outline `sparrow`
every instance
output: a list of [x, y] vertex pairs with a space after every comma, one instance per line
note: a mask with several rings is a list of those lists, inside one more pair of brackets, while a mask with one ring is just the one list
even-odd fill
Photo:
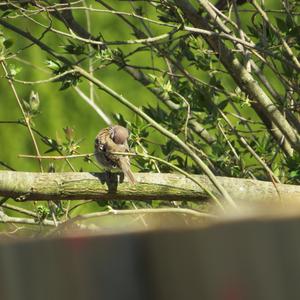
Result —
[[111, 154], [111, 152], [129, 152], [128, 140], [129, 136], [129, 131], [125, 127], [118, 125], [114, 125], [101, 130], [96, 137], [95, 142], [95, 146], [94, 151], [96, 159], [101, 166], [109, 172], [121, 170], [127, 177], [130, 183], [135, 184], [136, 181], [132, 172], [130, 168], [130, 161], [128, 156]]

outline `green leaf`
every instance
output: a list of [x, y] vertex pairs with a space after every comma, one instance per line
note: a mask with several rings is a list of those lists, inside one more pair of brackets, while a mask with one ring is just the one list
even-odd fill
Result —
[[56, 71], [60, 69], [61, 67], [59, 63], [55, 61], [51, 60], [47, 60], [46, 63], [47, 67], [51, 69]]
[[31, 111], [35, 113], [36, 112], [38, 111], [40, 103], [39, 98], [39, 94], [36, 92], [32, 90], [30, 94], [29, 103]]
[[7, 49], [11, 47], [13, 45], [14, 41], [11, 39], [6, 39], [3, 43], [4, 47]]
[[17, 66], [13, 64], [9, 64], [9, 72], [11, 76], [14, 76], [21, 72], [22, 68], [19, 66]]
[[68, 126], [64, 128], [63, 128], [65, 135], [65, 136], [67, 140], [68, 141], [70, 142], [74, 140], [74, 135], [75, 137], [74, 130], [74, 129]]
[[36, 209], [37, 215], [38, 215], [38, 219], [41, 220], [45, 219], [49, 214], [50, 216], [50, 209], [47, 207], [42, 205], [38, 205]]
[[300, 26], [296, 26], [294, 27], [289, 31], [288, 36], [289, 37], [295, 40], [295, 42], [297, 42], [299, 46], [300, 44]]
[[75, 44], [72, 40], [68, 40], [70, 44], [64, 46], [64, 50], [65, 49], [67, 53], [75, 55], [79, 55], [84, 54], [85, 46], [86, 45], [79, 44]]
[[224, 110], [228, 103], [229, 103], [229, 99], [227, 99], [221, 102], [217, 105], [220, 110]]
[[287, 25], [285, 21], [279, 18], [276, 18], [277, 27], [283, 32], [286, 32], [288, 29]]
[[297, 170], [293, 171], [292, 170], [289, 174], [289, 177], [292, 178], [299, 177], [299, 171]]
[[1, 16], [1, 18], [3, 18], [9, 15], [12, 11], [13, 10], [7, 9]]
[[129, 121], [125, 119], [123, 115], [119, 113], [115, 113], [113, 117], [114, 117], [114, 118], [117, 122], [120, 125], [124, 127], [128, 127], [127, 126], [128, 123], [130, 126], [130, 122]]
[[285, 23], [287, 27], [288, 28], [292, 28], [294, 25], [294, 23], [291, 15], [289, 14], [287, 14], [285, 21]]

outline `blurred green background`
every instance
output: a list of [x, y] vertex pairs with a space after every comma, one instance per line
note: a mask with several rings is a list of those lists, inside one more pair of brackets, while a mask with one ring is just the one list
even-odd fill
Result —
[[[77, 140], [81, 140], [79, 153], [88, 153], [93, 151], [94, 138], [98, 131], [106, 125], [103, 121], [90, 106], [82, 100], [72, 87], [63, 91], [59, 91], [60, 83], [54, 83], [39, 84], [32, 86], [15, 83], [18, 95], [21, 99], [28, 100], [30, 93], [32, 89], [39, 93], [41, 113], [34, 118], [35, 128], [45, 135], [63, 141], [65, 137], [63, 129], [68, 126], [74, 129]], [[29, 47], [30, 42], [9, 30], [2, 28], [5, 37], [13, 40], [14, 44], [10, 50], [17, 55], [17, 60], [14, 56], [6, 62], [22, 69], [16, 77], [21, 80], [32, 81], [46, 79], [52, 76], [51, 71], [46, 66], [49, 55], [34, 45]], [[0, 139], [1, 143], [0, 160], [6, 163], [14, 169], [26, 171], [37, 171], [38, 164], [33, 160], [18, 158], [18, 154], [34, 154], [34, 149], [27, 128], [19, 125], [1, 123], [0, 128]], [[126, 72], [119, 70], [114, 64], [95, 73], [95, 76], [139, 107], [150, 103], [156, 105], [157, 101], [145, 88], [130, 77]], [[133, 39], [132, 31], [115, 15], [104, 13], [90, 13], [91, 32], [96, 36], [102, 35], [106, 41]], [[11, 89], [1, 69], [1, 78], [0, 121], [13, 121], [23, 118]], [[103, 92], [96, 89], [95, 101], [104, 112], [112, 119], [115, 113], [120, 113], [130, 120], [134, 121], [134, 114]], [[130, 3], [115, 0], [112, 4], [117, 10], [131, 12], [133, 8], [141, 8], [146, 16], [157, 19], [157, 12], [144, 2]], [[68, 40], [48, 31], [43, 38], [43, 42], [73, 60], [75, 60], [63, 50]], [[42, 34], [41, 28], [23, 17], [6, 19], [16, 26], [38, 37]], [[148, 66], [153, 64], [157, 67], [163, 66], [163, 62], [147, 52], [140, 52], [131, 58], [130, 63]], [[85, 11], [74, 11], [74, 16], [81, 25], [86, 27], [87, 21]], [[81, 159], [72, 161], [76, 167], [86, 170], [95, 170], [95, 166], [85, 163]], [[223, 76], [222, 84], [230, 90], [235, 86], [229, 77]], [[194, 69], [192, 73], [202, 80], [206, 80], [208, 76], [203, 71]], [[269, 0], [264, 2], [271, 8], [279, 8], [279, 1]], [[162, 34], [166, 29], [153, 25], [153, 35]], [[126, 45], [121, 48], [127, 53], [135, 49], [137, 45]], [[80, 81], [79, 86], [88, 95], [88, 83]], [[129, 19], [138, 27], [143, 29], [143, 24], [136, 18]], [[38, 145], [42, 154], [49, 148], [39, 141]], [[86, 5], [91, 5], [95, 8], [103, 8], [92, 1], [85, 1]], [[243, 13], [244, 28], [247, 26], [247, 19], [251, 14]], [[56, 28], [65, 30], [61, 23], [53, 19]], [[160, 136], [155, 136], [156, 142], [163, 142]], [[42, 163], [47, 167], [48, 161]], [[45, 19], [41, 18], [41, 22], [45, 23]], [[243, 8], [251, 7], [245, 4]], [[110, 47], [117, 49], [118, 45]], [[87, 62], [83, 62], [87, 68]]]
[[[40, 112], [34, 120], [35, 126], [40, 132], [49, 137], [64, 141], [66, 137], [62, 128], [70, 127], [74, 129], [77, 140], [81, 140], [79, 152], [84, 153], [93, 152], [94, 138], [100, 129], [107, 126], [94, 110], [85, 102], [81, 98], [72, 87], [60, 92], [61, 83], [52, 83], [38, 84], [33, 86], [15, 83], [19, 98], [28, 100], [31, 90], [38, 92], [40, 101]], [[0, 139], [1, 143], [0, 160], [6, 163], [14, 169], [26, 171], [38, 171], [38, 165], [34, 160], [18, 158], [18, 154], [35, 154], [34, 148], [30, 137], [27, 128], [19, 125], [1, 123], [0, 128]], [[2, 28], [5, 37], [14, 40], [11, 52], [17, 53], [18, 60], [14, 58], [7, 60], [7, 64], [22, 68], [16, 77], [21, 80], [32, 81], [46, 79], [52, 76], [51, 70], [47, 68], [47, 60], [51, 58], [47, 53], [43, 52], [36, 46], [32, 46], [24, 50], [21, 49], [27, 46], [31, 43], [6, 29]], [[96, 72], [95, 76], [101, 78], [101, 80], [121, 94], [125, 96], [138, 106], [155, 101], [151, 93], [131, 78], [123, 71], [112, 65], [108, 68]], [[92, 33], [96, 35], [100, 33], [108, 40], [120, 40], [133, 38], [128, 29], [124, 25], [117, 16], [109, 14], [96, 14], [91, 14]], [[0, 121], [14, 121], [23, 118], [11, 88], [1, 69], [1, 98]], [[115, 113], [120, 113], [129, 119], [134, 119], [133, 113], [112, 99], [112, 97], [103, 92], [96, 89], [95, 102], [112, 120]], [[44, 43], [55, 49], [61, 49], [61, 53], [67, 55], [63, 48], [67, 41], [52, 33], [47, 33], [43, 39]], [[39, 28], [24, 18], [16, 18], [12, 23], [31, 33], [37, 38], [41, 32]], [[78, 168], [84, 168], [84, 170], [96, 170], [95, 166], [90, 166], [80, 159], [71, 161]], [[73, 14], [82, 25], [86, 24], [86, 16], [84, 12], [78, 12]], [[146, 66], [149, 61], [146, 55], [139, 54], [135, 57], [136, 61], [143, 60]], [[78, 86], [88, 95], [88, 84], [81, 80]], [[128, 4], [118, 1], [118, 9], [128, 11]], [[42, 153], [49, 149], [44, 143], [38, 142], [39, 147]], [[136, 46], [127, 46], [125, 50], [130, 51]], [[62, 23], [56, 22], [57, 27], [63, 29]]]

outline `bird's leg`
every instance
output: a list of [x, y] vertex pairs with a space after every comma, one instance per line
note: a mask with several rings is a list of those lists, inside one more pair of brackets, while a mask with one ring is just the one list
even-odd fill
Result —
[[123, 172], [119, 172], [118, 174], [119, 178], [117, 179], [119, 179], [119, 183], [122, 183], [124, 181], [124, 177], [125, 177]]
[[106, 183], [107, 182], [111, 182], [111, 178], [112, 180], [111, 175], [112, 175], [111, 171], [106, 169], [105, 172]]

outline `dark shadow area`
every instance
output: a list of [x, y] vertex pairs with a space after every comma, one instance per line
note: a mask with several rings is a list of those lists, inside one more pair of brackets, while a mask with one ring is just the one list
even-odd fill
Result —
[[95, 177], [97, 177], [101, 183], [102, 184], [106, 184], [108, 188], [108, 193], [115, 193], [117, 192], [118, 184], [124, 182], [124, 174], [121, 172], [115, 173], [117, 172], [111, 173], [113, 172], [105, 171], [107, 172], [99, 173], [89, 173]]

